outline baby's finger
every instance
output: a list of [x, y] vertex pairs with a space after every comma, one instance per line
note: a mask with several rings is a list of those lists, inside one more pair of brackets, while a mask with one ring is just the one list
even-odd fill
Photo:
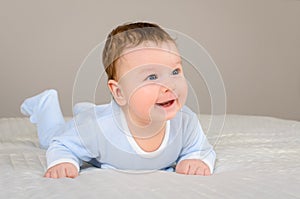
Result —
[[76, 170], [70, 169], [65, 169], [66, 177], [70, 178], [74, 178], [78, 176], [78, 172]]
[[204, 171], [204, 175], [206, 176], [210, 176], [211, 174], [210, 169], [209, 168], [205, 168]]
[[66, 174], [65, 169], [66, 168], [62, 167], [58, 169], [57, 172], [58, 178], [62, 178], [66, 177]]
[[58, 175], [56, 170], [52, 170], [51, 172], [50, 170], [50, 178], [58, 178]]
[[184, 162], [180, 162], [176, 167], [176, 173], [183, 174], [188, 174], [189, 170], [189, 166], [190, 168], [189, 164], [185, 164]]
[[204, 169], [201, 167], [197, 167], [197, 169], [195, 173], [195, 175], [204, 175]]
[[48, 170], [44, 175], [44, 177], [49, 178], [51, 177], [51, 174]]
[[196, 173], [198, 169], [198, 167], [196, 166], [192, 166], [190, 165], [189, 169], [187, 174], [190, 175], [196, 175]]

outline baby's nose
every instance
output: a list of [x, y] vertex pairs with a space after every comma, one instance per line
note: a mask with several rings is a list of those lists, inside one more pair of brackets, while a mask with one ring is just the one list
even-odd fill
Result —
[[173, 92], [175, 90], [176, 86], [176, 84], [174, 80], [172, 81], [168, 81], [163, 83], [161, 87], [162, 94], [163, 93], [170, 91]]

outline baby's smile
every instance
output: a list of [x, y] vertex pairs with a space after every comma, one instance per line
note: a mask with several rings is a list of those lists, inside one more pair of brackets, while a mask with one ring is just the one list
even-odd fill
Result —
[[175, 99], [171, 99], [173, 100], [169, 100], [164, 102], [157, 103], [155, 104], [164, 108], [167, 108], [173, 105], [175, 101]]

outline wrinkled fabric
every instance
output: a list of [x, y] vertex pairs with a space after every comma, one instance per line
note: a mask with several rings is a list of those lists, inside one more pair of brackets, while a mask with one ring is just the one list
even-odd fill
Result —
[[[282, 199], [299, 198], [300, 194], [299, 186], [300, 166], [300, 122], [266, 117], [230, 115], [226, 117], [225, 125], [222, 133], [217, 132], [207, 135], [209, 140], [214, 140], [218, 136], [217, 142], [213, 142], [216, 153], [218, 154], [214, 173], [211, 177], [193, 176], [187, 176], [165, 171], [147, 172], [122, 171], [109, 169], [100, 169], [85, 165], [77, 179], [48, 179], [42, 177], [46, 168], [45, 150], [40, 148], [35, 126], [31, 124], [27, 118], [0, 118], [0, 198], [80, 198], [84, 197], [93, 198], [171, 198], [246, 198]], [[200, 120], [205, 133], [209, 125], [210, 116], [201, 115]]]

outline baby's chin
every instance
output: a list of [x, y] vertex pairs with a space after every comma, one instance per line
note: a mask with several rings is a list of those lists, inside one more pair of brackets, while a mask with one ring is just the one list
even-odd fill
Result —
[[165, 109], [158, 108], [151, 110], [150, 115], [152, 123], [153, 122], [162, 122], [167, 121], [172, 119], [176, 116], [178, 112], [181, 108], [182, 107], [177, 107], [171, 110], [167, 111], [163, 110]]
[[[135, 117], [131, 117], [134, 115], [129, 114], [132, 112], [128, 111], [130, 120], [134, 120], [131, 122], [138, 124], [146, 126], [156, 125], [159, 123], [163, 123], [174, 118], [180, 110], [182, 107], [178, 101], [179, 100], [174, 100], [174, 102], [173, 103], [168, 105], [166, 104], [162, 105], [158, 105], [156, 104], [151, 107], [149, 111], [149, 114], [143, 113], [144, 114], [140, 114], [134, 113]], [[135, 121], [136, 118], [139, 121]]]

